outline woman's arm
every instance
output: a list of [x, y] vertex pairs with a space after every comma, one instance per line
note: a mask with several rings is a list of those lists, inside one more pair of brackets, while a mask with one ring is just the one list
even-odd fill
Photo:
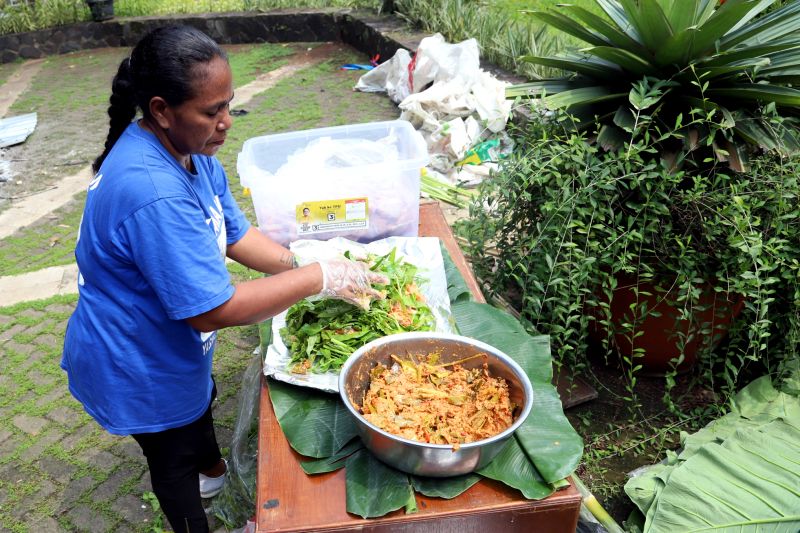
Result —
[[[320, 263], [314, 263], [307, 266], [267, 277], [234, 284], [235, 292], [231, 298], [221, 305], [205, 313], [185, 319], [191, 326], [202, 332], [208, 332], [228, 327], [253, 324], [266, 320], [278, 314], [304, 298], [319, 293], [323, 287], [323, 275]], [[276, 267], [281, 261], [274, 261], [274, 255], [272, 261], [256, 259], [255, 264]], [[253, 228], [237, 244], [250, 237]], [[267, 239], [275, 247], [286, 249]], [[244, 253], [245, 258], [252, 258], [248, 253]], [[292, 268], [290, 258], [288, 268]], [[260, 231], [254, 230], [257, 234], [261, 235]], [[245, 264], [251, 268], [257, 267]]]
[[[278, 244], [257, 229], [251, 226], [244, 236], [237, 242], [227, 246], [226, 255], [244, 266], [263, 273], [276, 274], [292, 269], [294, 254], [284, 247]], [[309, 295], [304, 295], [301, 299]]]

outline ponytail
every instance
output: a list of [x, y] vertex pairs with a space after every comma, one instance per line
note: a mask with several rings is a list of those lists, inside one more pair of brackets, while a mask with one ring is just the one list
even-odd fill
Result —
[[103, 152], [97, 157], [92, 166], [93, 172], [97, 173], [109, 153], [126, 128], [135, 117], [137, 105], [135, 91], [131, 82], [130, 65], [130, 58], [125, 58], [121, 63], [112, 83], [112, 91], [108, 113], [110, 120], [110, 126]]
[[155, 97], [161, 97], [172, 107], [178, 106], [194, 96], [194, 86], [195, 76], [193, 70], [198, 64], [206, 64], [218, 57], [227, 61], [227, 54], [210, 37], [193, 27], [176, 25], [158, 28], [145, 35], [133, 49], [130, 57], [123, 60], [113, 80], [109, 107], [110, 127], [103, 153], [93, 162], [92, 169], [97, 172], [115, 144], [135, 117], [137, 108], [141, 110], [145, 117], [150, 117], [149, 103]]

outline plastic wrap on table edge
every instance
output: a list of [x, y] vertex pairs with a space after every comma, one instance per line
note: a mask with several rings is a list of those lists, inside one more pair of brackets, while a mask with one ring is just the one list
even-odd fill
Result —
[[[386, 255], [395, 247], [400, 256], [414, 259], [412, 263], [427, 270], [419, 273], [421, 277], [428, 278], [430, 282], [420, 287], [427, 300], [427, 304], [436, 320], [436, 331], [446, 333], [455, 333], [455, 326], [450, 309], [450, 299], [444, 261], [441, 250], [440, 240], [435, 237], [390, 237], [367, 244], [362, 244], [342, 238], [335, 238], [328, 241], [303, 240], [292, 243], [290, 249], [299, 256], [312, 257], [318, 259], [332, 259], [346, 251]], [[319, 374], [296, 375], [288, 373], [285, 368], [290, 358], [289, 350], [282, 342], [279, 332], [285, 325], [285, 312], [274, 317], [272, 324], [272, 343], [265, 353], [264, 374], [278, 380], [295, 385], [314, 388], [332, 393], [338, 393], [338, 372], [327, 372]]]
[[228, 470], [220, 494], [214, 499], [212, 508], [215, 515], [231, 528], [244, 526], [255, 514], [256, 504], [257, 453], [258, 449], [258, 422], [261, 370], [261, 356], [259, 351], [254, 357], [244, 373], [239, 398], [239, 404], [229, 456]]

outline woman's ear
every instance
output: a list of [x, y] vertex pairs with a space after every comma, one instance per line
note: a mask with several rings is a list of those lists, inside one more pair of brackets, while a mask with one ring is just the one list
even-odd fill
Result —
[[155, 122], [159, 125], [161, 129], [168, 130], [172, 124], [174, 119], [172, 109], [162, 97], [154, 97], [150, 100], [149, 107], [150, 115]]

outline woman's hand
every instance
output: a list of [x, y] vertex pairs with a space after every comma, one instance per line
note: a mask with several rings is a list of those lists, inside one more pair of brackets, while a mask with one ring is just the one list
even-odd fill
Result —
[[391, 282], [387, 276], [371, 271], [366, 264], [342, 258], [328, 261], [319, 261], [323, 276], [323, 287], [319, 295], [325, 298], [332, 298], [344, 300], [366, 310], [368, 310], [372, 299], [385, 299], [385, 293], [372, 288], [371, 284], [382, 285], [387, 285]]

